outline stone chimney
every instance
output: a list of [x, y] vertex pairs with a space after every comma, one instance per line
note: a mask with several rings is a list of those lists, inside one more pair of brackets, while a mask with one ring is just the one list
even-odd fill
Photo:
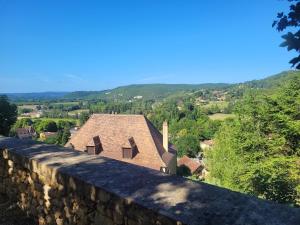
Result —
[[167, 121], [164, 121], [163, 124], [163, 146], [166, 151], [168, 151], [168, 125]]

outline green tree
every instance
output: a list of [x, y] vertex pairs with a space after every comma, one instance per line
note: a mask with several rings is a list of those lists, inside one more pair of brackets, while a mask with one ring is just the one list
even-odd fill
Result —
[[57, 128], [58, 130], [62, 130], [66, 127], [70, 127], [75, 126], [75, 123], [71, 121], [67, 120], [59, 120], [57, 123]]
[[283, 203], [299, 204], [300, 196], [300, 169], [299, 165], [300, 147], [300, 77], [296, 77], [287, 84], [278, 89], [274, 90], [272, 95], [252, 91], [246, 94], [242, 100], [237, 104], [235, 110], [236, 118], [225, 122], [217, 134], [215, 139], [216, 143], [212, 151], [207, 151], [206, 155], [208, 159], [208, 163], [210, 171], [210, 182], [235, 190], [252, 194], [268, 199]]
[[65, 145], [68, 141], [71, 135], [70, 130], [70, 126], [69, 128], [68, 126], [64, 128], [62, 135], [60, 144], [63, 145]]
[[82, 112], [79, 117], [80, 125], [81, 127], [89, 118], [89, 113], [83, 112]]
[[10, 104], [7, 97], [5, 96], [0, 96], [0, 134], [7, 136], [9, 133], [11, 126], [16, 122], [17, 118], [17, 106], [13, 104]]
[[40, 133], [41, 132], [45, 131], [52, 132], [56, 132], [58, 130], [56, 122], [52, 120], [36, 120], [34, 124], [34, 129], [35, 127], [36, 131]]
[[14, 126], [14, 128], [22, 128], [30, 126], [34, 123], [33, 122], [30, 118], [23, 118], [18, 120], [17, 120]]
[[[278, 13], [277, 17], [278, 18], [274, 21], [272, 26], [277, 28], [276, 29], [280, 32], [292, 27], [291, 31], [281, 37], [285, 40], [284, 41], [281, 45], [281, 47], [287, 47], [288, 51], [293, 50], [294, 50], [299, 54], [300, 52], [300, 30], [296, 28], [300, 27], [300, 4], [299, 0], [287, 0], [290, 2], [295, 2], [290, 5], [290, 13], [286, 14], [282, 12]], [[290, 63], [298, 69], [300, 69], [300, 55], [297, 56], [288, 62]]]
[[46, 121], [44, 127], [44, 131], [52, 132], [56, 132], [57, 130], [57, 126], [55, 121]]
[[18, 111], [22, 114], [24, 113], [28, 113], [33, 112], [33, 109], [27, 108], [22, 108]]
[[186, 155], [190, 157], [196, 157], [200, 150], [199, 141], [198, 137], [194, 135], [186, 134], [176, 139], [175, 143], [174, 143], [177, 149], [177, 153], [179, 157]]

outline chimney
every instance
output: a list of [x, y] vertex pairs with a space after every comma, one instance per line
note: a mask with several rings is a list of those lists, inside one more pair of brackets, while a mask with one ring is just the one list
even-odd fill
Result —
[[166, 151], [168, 151], [168, 125], [167, 121], [164, 121], [163, 124], [163, 146]]

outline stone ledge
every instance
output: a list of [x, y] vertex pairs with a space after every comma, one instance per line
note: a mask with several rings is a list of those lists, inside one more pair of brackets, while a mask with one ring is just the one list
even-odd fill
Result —
[[[2, 152], [0, 156], [0, 167], [5, 172], [2, 176], [5, 191], [9, 189], [9, 185], [13, 186], [12, 190], [19, 199], [26, 198], [33, 202], [41, 199], [34, 196], [44, 192], [41, 204], [45, 209], [49, 206], [49, 211], [33, 213], [24, 202], [24, 209], [41, 219], [40, 224], [55, 220], [56, 224], [63, 223], [75, 223], [74, 203], [68, 202], [76, 198], [81, 206], [83, 213], [88, 213], [91, 225], [100, 221], [105, 224], [126, 224], [130, 225], [141, 224], [183, 224], [198, 225], [205, 224], [252, 225], [256, 224], [273, 225], [277, 224], [300, 225], [300, 209], [293, 208], [273, 203], [203, 183], [196, 183], [180, 177], [167, 175], [153, 170], [114, 160], [98, 156], [94, 156], [64, 148], [60, 148], [56, 146], [43, 144], [32, 141], [22, 141], [17, 139], [0, 137], [0, 148]], [[37, 194], [25, 193], [24, 196], [20, 194], [21, 190], [15, 181], [23, 172], [25, 177], [30, 177], [25, 190], [32, 190], [31, 180], [38, 176], [38, 180], [33, 186]], [[66, 208], [63, 216], [55, 214], [57, 206]], [[79, 219], [83, 224], [85, 223], [83, 214]], [[70, 208], [74, 211], [67, 213]], [[77, 215], [82, 211], [75, 211]], [[11, 175], [11, 179], [6, 178]]]

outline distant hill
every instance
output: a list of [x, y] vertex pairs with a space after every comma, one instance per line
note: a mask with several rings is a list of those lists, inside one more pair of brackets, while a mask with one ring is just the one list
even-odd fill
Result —
[[292, 77], [300, 76], [300, 71], [285, 71], [278, 74], [262, 79], [258, 80], [254, 80], [242, 83], [245, 85], [249, 87], [256, 88], [275, 88], [284, 83], [292, 79], [294, 78]]
[[6, 95], [10, 100], [15, 101], [28, 101], [47, 100], [52, 100], [62, 98], [69, 92], [39, 92], [37, 93], [0, 93], [0, 95]]
[[88, 99], [120, 99], [129, 100], [133, 98], [153, 99], [164, 98], [170, 95], [174, 94], [178, 92], [189, 91], [201, 89], [222, 89], [230, 86], [229, 84], [219, 83], [214, 84], [141, 84], [131, 85], [119, 87], [109, 90], [96, 92], [92, 91], [92, 92], [87, 91], [73, 92], [68, 94], [63, 97], [69, 99], [83, 99], [81, 98]]
[[237, 84], [216, 83], [198, 84], [138, 84], [118, 87], [110, 90], [94, 91], [59, 92], [26, 93], [20, 93], [6, 94], [12, 101], [26, 101], [49, 100], [53, 100], [57, 99], [64, 100], [88, 100], [99, 99], [110, 100], [114, 99], [123, 100], [128, 100], [136, 98], [149, 99], [160, 99], [179, 93], [190, 92], [202, 89], [208, 89], [221, 90], [228, 89], [235, 90], [240, 87], [249, 88], [274, 88], [296, 76], [300, 76], [300, 71], [286, 71], [276, 75], [270, 76], [266, 78], [258, 80], [255, 80]]

